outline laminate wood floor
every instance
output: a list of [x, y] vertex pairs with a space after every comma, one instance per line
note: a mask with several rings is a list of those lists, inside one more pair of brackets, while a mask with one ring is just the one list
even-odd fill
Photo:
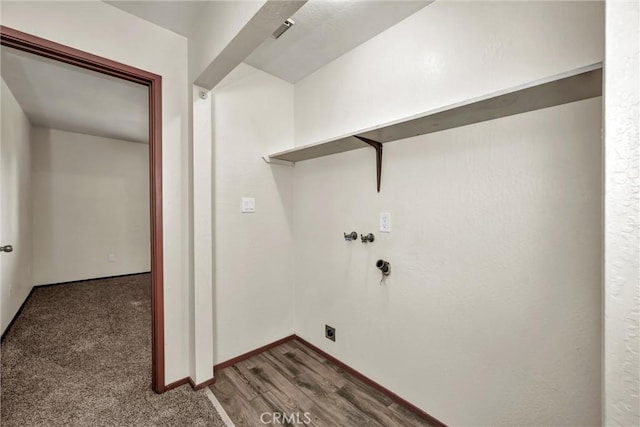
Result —
[[[347, 427], [369, 427], [393, 426], [411, 427], [431, 425], [410, 411], [396, 404], [389, 398], [346, 372], [299, 342], [292, 340], [217, 372], [216, 381], [210, 388], [237, 427], [251, 427], [269, 425]], [[286, 420], [276, 415], [274, 420], [273, 412], [291, 417]]]

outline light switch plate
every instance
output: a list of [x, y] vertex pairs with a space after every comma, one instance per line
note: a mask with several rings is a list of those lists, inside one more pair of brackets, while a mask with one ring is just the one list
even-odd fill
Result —
[[385, 212], [381, 212], [379, 218], [380, 232], [389, 233], [391, 232], [391, 220], [390, 213]]
[[241, 203], [241, 212], [246, 213], [251, 213], [255, 212], [255, 198], [243, 197], [242, 196]]

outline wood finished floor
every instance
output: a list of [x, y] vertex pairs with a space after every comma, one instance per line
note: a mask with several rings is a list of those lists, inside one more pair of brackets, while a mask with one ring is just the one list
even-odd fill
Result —
[[[210, 388], [237, 427], [273, 425], [305, 425], [305, 412], [309, 413], [307, 426], [320, 427], [402, 426], [406, 427], [431, 425], [410, 411], [394, 403], [391, 399], [367, 385], [297, 341], [293, 340], [217, 372], [216, 381]], [[261, 421], [261, 414], [276, 412], [289, 415], [299, 413], [299, 422], [266, 424]], [[264, 420], [270, 421], [270, 416], [264, 416]]]

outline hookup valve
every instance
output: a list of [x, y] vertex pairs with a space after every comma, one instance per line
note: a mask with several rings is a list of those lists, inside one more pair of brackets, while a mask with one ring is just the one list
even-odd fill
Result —
[[371, 233], [370, 233], [366, 235], [361, 235], [361, 239], [362, 243], [374, 242], [375, 238], [373, 234]]
[[348, 234], [343, 232], [345, 241], [352, 241], [357, 239], [358, 237], [358, 236], [357, 232], [354, 231]]

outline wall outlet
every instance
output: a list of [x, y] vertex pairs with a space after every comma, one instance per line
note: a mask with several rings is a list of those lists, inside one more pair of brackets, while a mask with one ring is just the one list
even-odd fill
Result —
[[241, 203], [241, 212], [244, 213], [251, 213], [255, 212], [255, 198], [243, 197], [242, 196]]
[[115, 254], [109, 254], [108, 257], [108, 262], [114, 262], [116, 261], [116, 257]]
[[335, 334], [336, 334], [335, 330], [336, 329], [328, 325], [325, 325], [325, 336], [326, 338], [335, 342], [336, 338]]
[[390, 233], [391, 231], [391, 222], [390, 213], [385, 212], [381, 212], [379, 218], [380, 233], [381, 232]]

